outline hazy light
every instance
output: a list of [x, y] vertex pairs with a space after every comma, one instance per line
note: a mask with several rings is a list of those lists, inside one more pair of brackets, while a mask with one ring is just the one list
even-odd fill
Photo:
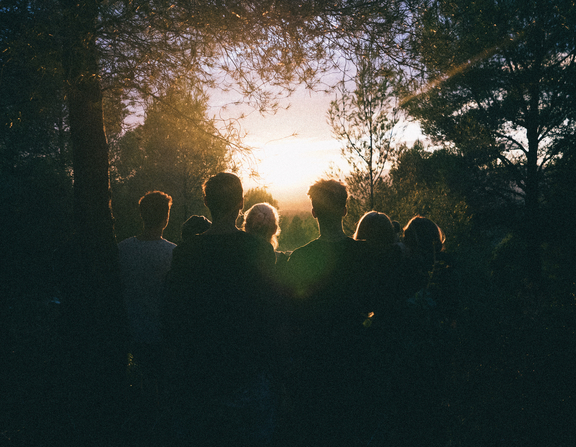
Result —
[[[291, 97], [279, 101], [281, 107], [275, 114], [263, 115], [256, 112], [249, 113], [241, 122], [242, 129], [247, 133], [243, 143], [254, 149], [253, 157], [254, 165], [240, 173], [246, 190], [257, 187], [266, 187], [282, 208], [306, 208], [309, 204], [307, 192], [310, 185], [333, 170], [340, 170], [343, 178], [350, 170], [341, 153], [342, 143], [333, 137], [331, 128], [327, 121], [327, 112], [331, 101], [334, 97], [321, 92], [311, 92], [302, 87], [297, 89]], [[421, 136], [419, 127], [414, 124], [409, 124], [400, 139], [410, 144]], [[213, 102], [214, 106], [231, 103], [221, 92]], [[249, 176], [250, 169], [256, 170], [260, 178], [255, 180]], [[229, 116], [235, 115], [233, 106], [227, 109]], [[246, 112], [245, 107], [239, 107], [235, 112]]]

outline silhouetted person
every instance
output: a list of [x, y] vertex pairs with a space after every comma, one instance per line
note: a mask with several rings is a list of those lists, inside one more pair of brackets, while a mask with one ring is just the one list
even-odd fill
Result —
[[243, 227], [245, 232], [259, 236], [271, 244], [275, 251], [277, 264], [285, 264], [288, 258], [287, 253], [276, 251], [278, 247], [278, 237], [280, 233], [279, 214], [277, 209], [268, 203], [257, 203], [245, 212]]
[[444, 446], [448, 440], [445, 414], [446, 408], [441, 405], [446, 396], [440, 393], [449, 364], [452, 340], [450, 315], [457, 299], [457, 280], [453, 273], [450, 257], [443, 252], [445, 237], [443, 231], [431, 220], [417, 215], [404, 227], [404, 242], [407, 248], [407, 258], [403, 266], [404, 271], [399, 276], [403, 282], [403, 304], [398, 332], [402, 335], [402, 350], [398, 356], [393, 381], [395, 385], [396, 393], [393, 399], [397, 410], [396, 429], [396, 441], [408, 446], [428, 445], [433, 446]]
[[171, 353], [168, 369], [177, 439], [182, 444], [200, 446], [219, 446], [224, 445], [247, 446], [265, 445], [271, 438], [274, 426], [274, 405], [269, 374], [276, 352], [274, 332], [273, 302], [266, 280], [275, 260], [273, 248], [268, 242], [240, 230], [234, 225], [243, 205], [243, 190], [239, 177], [230, 173], [220, 173], [206, 181], [203, 187], [205, 202], [211, 213], [212, 224], [209, 230], [184, 242], [175, 249], [167, 286], [166, 304], [163, 313], [166, 346]]
[[374, 277], [377, 290], [374, 295], [375, 301], [373, 309], [377, 319], [381, 317], [380, 312], [387, 314], [394, 302], [398, 300], [398, 294], [397, 275], [402, 266], [403, 252], [397, 241], [397, 234], [393, 223], [385, 213], [375, 211], [371, 211], [364, 214], [359, 221], [354, 236], [354, 240], [363, 240], [367, 242], [374, 264]]
[[404, 277], [405, 269], [404, 251], [399, 242], [394, 224], [385, 213], [372, 211], [362, 215], [353, 238], [366, 241], [370, 249], [370, 255], [374, 262], [374, 300], [372, 308], [374, 313], [369, 320], [371, 335], [366, 341], [369, 348], [365, 360], [368, 367], [365, 380], [366, 386], [374, 398], [372, 406], [374, 413], [373, 442], [377, 445], [395, 445], [390, 438], [399, 422], [391, 418], [397, 412], [397, 406], [392, 397], [398, 394], [396, 390], [399, 381], [392, 380], [398, 374], [396, 362], [399, 356], [403, 355], [405, 339], [404, 315], [405, 297]]
[[153, 368], [157, 361], [161, 342], [160, 315], [161, 300], [165, 278], [170, 268], [173, 250], [176, 245], [162, 238], [163, 232], [168, 224], [172, 199], [169, 195], [159, 191], [153, 191], [145, 194], [139, 201], [139, 210], [143, 225], [142, 233], [137, 236], [126, 239], [118, 244], [121, 279], [127, 314], [133, 341], [132, 352], [135, 362], [147, 373], [151, 372], [148, 368]]
[[[281, 340], [279, 354], [278, 368], [275, 374], [277, 390], [280, 397], [279, 408], [279, 418], [284, 421], [288, 416], [291, 406], [290, 396], [288, 395], [289, 383], [293, 378], [294, 373], [293, 368], [292, 355], [290, 351], [292, 344], [292, 336], [289, 323], [290, 307], [289, 290], [285, 287], [284, 278], [289, 254], [280, 251], [275, 251], [276, 259], [275, 269], [272, 273], [270, 295], [277, 303], [278, 309], [278, 334]], [[270, 243], [276, 250], [278, 246], [278, 237], [280, 233], [279, 216], [278, 210], [268, 203], [257, 203], [244, 213], [243, 229], [248, 233], [255, 235]], [[285, 433], [279, 432], [278, 436], [283, 437]], [[286, 428], [284, 423], [281, 428]]]
[[312, 203], [312, 213], [318, 222], [320, 236], [306, 245], [295, 250], [290, 257], [287, 265], [289, 278], [293, 289], [295, 312], [294, 317], [298, 341], [297, 348], [301, 364], [296, 395], [299, 434], [303, 434], [302, 445], [353, 445], [357, 438], [366, 435], [361, 426], [362, 416], [367, 410], [364, 399], [367, 393], [362, 390], [362, 340], [367, 329], [363, 324], [370, 312], [368, 292], [370, 288], [370, 260], [365, 242], [352, 239], [343, 233], [342, 220], [346, 214], [347, 190], [345, 185], [335, 180], [320, 180], [310, 187], [308, 194]]
[[194, 236], [203, 233], [209, 229], [212, 223], [204, 216], [192, 215], [182, 224], [181, 235], [182, 233], [182, 241], [190, 240]]
[[429, 277], [428, 273], [432, 271], [436, 263], [444, 249], [445, 235], [438, 225], [431, 220], [427, 218], [419, 216], [414, 216], [404, 228], [404, 242], [409, 252], [408, 254], [418, 272], [422, 277], [418, 283], [421, 287], [426, 287]]

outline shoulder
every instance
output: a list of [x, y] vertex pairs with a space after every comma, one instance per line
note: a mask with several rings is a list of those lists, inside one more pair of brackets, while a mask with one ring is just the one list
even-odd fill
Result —
[[370, 244], [363, 240], [356, 240], [350, 237], [346, 237], [346, 238], [339, 242], [341, 246], [347, 249], [358, 251], [367, 250], [370, 246]]
[[290, 258], [291, 260], [302, 256], [306, 256], [307, 254], [316, 252], [316, 251], [320, 250], [323, 244], [319, 239], [314, 239], [305, 245], [296, 249], [291, 253]]
[[272, 245], [265, 241], [261, 238], [243, 231], [236, 231], [238, 232], [224, 234], [212, 235], [198, 235], [195, 240], [199, 241], [202, 243], [216, 246], [220, 246], [237, 253], [252, 253], [263, 252], [273, 256], [274, 252]]
[[161, 239], [159, 244], [162, 248], [164, 250], [167, 252], [171, 252], [176, 248], [176, 244], [165, 239]]
[[276, 262], [277, 264], [281, 263], [285, 263], [289, 258], [291, 253], [290, 252], [276, 251], [275, 252]]
[[326, 244], [330, 250], [334, 253], [335, 256], [349, 257], [353, 257], [367, 254], [369, 252], [370, 244], [363, 240], [356, 240], [347, 236], [346, 238]]
[[125, 239], [118, 244], [118, 253], [120, 257], [121, 261], [125, 259], [133, 256], [139, 252], [139, 246], [138, 241], [136, 237], [132, 237]]
[[340, 241], [339, 241], [337, 246], [334, 250], [335, 262], [338, 262], [346, 264], [348, 268], [362, 268], [365, 262], [373, 258], [372, 252], [370, 244], [363, 240], [356, 240], [349, 237]]
[[319, 252], [321, 252], [321, 243], [316, 239], [303, 246], [296, 249], [291, 253], [287, 261], [287, 266], [291, 269], [297, 268], [302, 265], [304, 266], [309, 263], [313, 259], [318, 256]]
[[203, 238], [199, 235], [194, 235], [194, 236], [182, 242], [174, 247], [172, 251], [173, 256], [178, 256], [183, 255], [187, 253], [193, 252], [203, 245]]
[[134, 244], [137, 240], [137, 238], [133, 236], [133, 237], [128, 238], [123, 240], [119, 243], [118, 242], [118, 247], [126, 247]]

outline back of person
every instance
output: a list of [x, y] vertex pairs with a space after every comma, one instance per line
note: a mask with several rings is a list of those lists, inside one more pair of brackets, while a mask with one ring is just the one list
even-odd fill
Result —
[[254, 371], [263, 367], [262, 361], [268, 351], [264, 345], [268, 342], [267, 317], [267, 305], [263, 275], [274, 264], [274, 254], [271, 246], [243, 232], [233, 234], [213, 235], [198, 235], [175, 249], [169, 280], [169, 286], [164, 314], [165, 328], [171, 343], [183, 356], [181, 360], [192, 370], [207, 392], [213, 391], [225, 395], [249, 379]]
[[159, 240], [147, 241], [133, 237], [122, 241], [119, 245], [119, 257], [121, 269], [121, 276], [127, 313], [130, 323], [133, 339], [137, 343], [159, 343], [161, 338], [160, 327], [160, 298], [162, 294], [165, 278], [170, 268], [172, 254], [175, 244], [163, 239]]
[[171, 405], [174, 424], [174, 443], [178, 445], [213, 446], [226, 445], [251, 446], [266, 445], [274, 429], [274, 411], [269, 374], [275, 351], [273, 301], [266, 283], [275, 261], [273, 247], [261, 239], [236, 229], [235, 221], [243, 205], [243, 192], [239, 178], [232, 173], [219, 173], [204, 184], [205, 202], [212, 215], [212, 225], [208, 231], [190, 238], [174, 249], [171, 271], [168, 276], [165, 303], [162, 314], [167, 356], [168, 399]]
[[354, 236], [354, 240], [364, 240], [369, 246], [371, 262], [363, 261], [365, 266], [370, 266], [375, 269], [372, 274], [375, 288], [373, 295], [375, 301], [371, 307], [375, 315], [375, 319], [389, 325], [392, 314], [397, 307], [400, 292], [399, 281], [399, 273], [401, 273], [403, 257], [401, 247], [397, 244], [398, 240], [394, 224], [384, 212], [371, 211], [364, 214], [359, 221]]
[[[299, 311], [299, 317], [304, 324], [309, 323], [316, 327], [321, 320], [330, 320], [338, 314], [338, 310], [350, 309], [354, 307], [360, 312], [362, 308], [362, 267], [366, 263], [367, 248], [366, 243], [347, 238], [336, 241], [328, 241], [317, 239], [298, 249], [293, 252], [287, 264], [291, 280], [294, 285], [294, 302]], [[362, 318], [359, 313], [358, 319]]]
[[139, 209], [143, 224], [142, 234], [126, 239], [118, 244], [119, 262], [125, 306], [132, 336], [131, 351], [133, 361], [146, 378], [150, 377], [156, 380], [161, 339], [160, 318], [160, 310], [165, 278], [170, 268], [173, 250], [176, 245], [162, 238], [164, 230], [168, 223], [172, 201], [170, 196], [160, 191], [150, 191], [139, 200]]
[[361, 433], [359, 423], [367, 410], [364, 402], [362, 353], [367, 329], [364, 325], [370, 311], [370, 269], [367, 264], [370, 260], [365, 242], [346, 237], [342, 230], [341, 221], [346, 212], [346, 190], [344, 185], [334, 181], [321, 181], [312, 186], [310, 194], [313, 206], [313, 214], [318, 220], [321, 237], [293, 251], [287, 264], [288, 278], [292, 286], [297, 359], [300, 364], [298, 380], [295, 391], [298, 408], [298, 428], [305, 437], [301, 445], [352, 445], [353, 439]]
[[285, 252], [277, 251], [278, 245], [278, 237], [280, 233], [280, 217], [277, 209], [272, 205], [266, 202], [262, 202], [254, 205], [244, 213], [243, 231], [256, 236], [269, 243], [275, 249], [276, 265], [273, 274], [272, 280], [279, 293], [282, 293], [282, 278], [289, 255]]
[[446, 409], [441, 402], [447, 397], [442, 394], [442, 387], [450, 359], [452, 342], [451, 323], [449, 317], [452, 298], [458, 296], [450, 291], [454, 287], [450, 256], [443, 252], [445, 236], [441, 229], [431, 220], [417, 215], [405, 226], [405, 241], [409, 255], [404, 266], [405, 291], [399, 317], [397, 334], [401, 335], [400, 348], [393, 370], [393, 380], [396, 392], [391, 398], [395, 405], [397, 418], [402, 423], [397, 423], [394, 431], [395, 441], [407, 446], [432, 445], [445, 445], [447, 441], [447, 429], [442, 424]]

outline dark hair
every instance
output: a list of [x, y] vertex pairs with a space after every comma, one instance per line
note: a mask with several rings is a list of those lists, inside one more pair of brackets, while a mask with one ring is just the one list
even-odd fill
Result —
[[206, 206], [210, 209], [213, 219], [215, 214], [218, 215], [233, 211], [241, 202], [243, 198], [243, 189], [239, 177], [234, 174], [221, 172], [208, 179], [203, 185], [203, 189]]
[[404, 242], [409, 249], [422, 253], [431, 254], [444, 250], [445, 235], [438, 225], [431, 220], [420, 216], [414, 216], [404, 228]]
[[365, 240], [372, 243], [379, 244], [393, 244], [396, 240], [394, 227], [389, 217], [384, 213], [373, 211], [364, 214], [357, 225], [356, 231], [354, 235], [354, 239], [359, 240]]
[[172, 202], [172, 197], [165, 193], [160, 191], [150, 191], [140, 198], [139, 203], [139, 209], [141, 217], [145, 227], [150, 228], [155, 227], [163, 223], [168, 218]]
[[206, 231], [210, 228], [211, 224], [210, 220], [203, 216], [195, 215], [191, 215], [182, 225], [182, 239], [187, 240], [195, 235], [200, 234]]
[[317, 215], [332, 215], [339, 214], [342, 208], [346, 207], [346, 204], [348, 196], [346, 185], [345, 185], [339, 181], [331, 179], [329, 180], [324, 179], [318, 181], [310, 187], [308, 194], [310, 198]]

